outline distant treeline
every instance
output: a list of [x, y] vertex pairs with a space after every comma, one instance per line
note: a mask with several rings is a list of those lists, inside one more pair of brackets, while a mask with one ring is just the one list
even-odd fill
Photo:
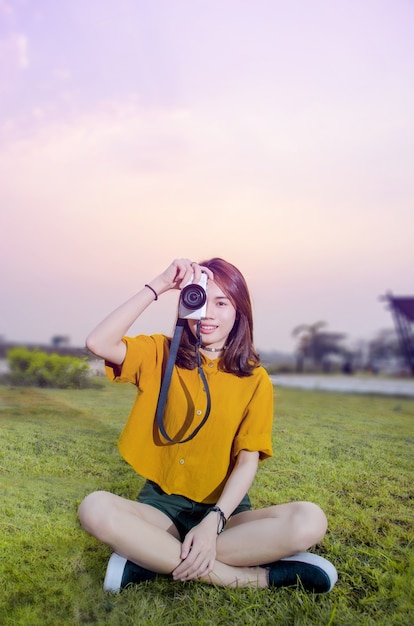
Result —
[[4, 376], [4, 382], [18, 386], [32, 386], [44, 388], [79, 389], [95, 386], [90, 374], [90, 367], [86, 356], [80, 358], [76, 356], [62, 355], [52, 352], [48, 353], [38, 349], [29, 349], [25, 347], [15, 347], [7, 351], [8, 372]]

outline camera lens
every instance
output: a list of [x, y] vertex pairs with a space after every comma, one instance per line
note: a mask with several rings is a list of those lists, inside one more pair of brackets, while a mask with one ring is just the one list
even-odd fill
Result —
[[181, 300], [184, 306], [188, 309], [192, 310], [196, 310], [200, 308], [205, 304], [206, 300], [206, 292], [200, 285], [196, 284], [192, 284], [183, 288], [181, 295]]

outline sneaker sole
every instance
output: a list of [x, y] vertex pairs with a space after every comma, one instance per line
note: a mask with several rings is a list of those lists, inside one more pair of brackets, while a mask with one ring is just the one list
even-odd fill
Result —
[[110, 558], [108, 564], [103, 586], [104, 591], [115, 593], [120, 592], [121, 588], [122, 579], [127, 559], [121, 556], [116, 553], [113, 553]]
[[306, 552], [302, 552], [291, 556], [280, 559], [282, 561], [293, 561], [306, 563], [318, 568], [325, 573], [328, 577], [330, 581], [330, 586], [328, 592], [332, 590], [338, 579], [337, 571], [330, 561], [318, 555], [312, 553]]

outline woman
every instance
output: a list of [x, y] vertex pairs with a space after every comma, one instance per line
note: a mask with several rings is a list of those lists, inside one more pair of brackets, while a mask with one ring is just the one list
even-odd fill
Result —
[[[180, 581], [197, 580], [220, 586], [279, 587], [301, 584], [306, 590], [329, 592], [337, 580], [336, 570], [328, 560], [305, 551], [325, 537], [327, 519], [319, 507], [309, 502], [295, 502], [252, 511], [248, 494], [260, 461], [272, 455], [271, 434], [273, 411], [273, 388], [253, 346], [252, 310], [247, 285], [239, 270], [224, 260], [216, 258], [199, 264], [186, 259], [178, 259], [102, 322], [87, 338], [87, 348], [106, 361], [107, 373], [112, 380], [133, 383], [139, 388], [134, 406], [119, 441], [120, 454], [147, 481], [135, 502], [101, 490], [87, 496], [78, 509], [83, 528], [113, 550], [105, 576], [104, 589], [117, 592], [129, 584], [151, 579], [159, 573]], [[155, 419], [160, 390], [172, 342], [164, 335], [125, 337], [129, 328], [152, 302], [171, 289], [181, 289], [190, 282], [199, 283], [203, 272], [207, 280], [207, 304], [202, 320], [185, 319], [162, 420], [167, 438], [160, 432]], [[209, 417], [194, 436], [208, 410], [208, 397], [212, 397]]]

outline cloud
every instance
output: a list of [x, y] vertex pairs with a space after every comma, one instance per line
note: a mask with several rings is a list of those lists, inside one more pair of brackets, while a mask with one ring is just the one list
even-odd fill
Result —
[[28, 44], [28, 40], [26, 36], [22, 34], [17, 34], [15, 37], [15, 43], [17, 51], [17, 55], [18, 65], [21, 70], [25, 70], [29, 67]]
[[14, 13], [13, 9], [10, 3], [5, 0], [0, 0], [0, 14], [2, 14], [6, 17], [11, 17]]
[[[27, 37], [22, 33], [10, 33], [0, 41], [0, 83], [6, 84], [9, 89], [16, 79], [19, 72], [29, 69], [29, 45]], [[1, 94], [1, 86], [0, 89]]]
[[[191, 249], [203, 255], [212, 246], [233, 250], [240, 257], [244, 254], [245, 242], [253, 240], [255, 249], [253, 264], [275, 263], [273, 250], [290, 265], [290, 272], [299, 267], [306, 256], [310, 267], [325, 263], [328, 254], [331, 268], [347, 263], [352, 249], [352, 263], [362, 262], [367, 269], [381, 251], [404, 254], [409, 232], [408, 200], [401, 198], [398, 208], [401, 220], [395, 220], [395, 197], [381, 198], [376, 189], [383, 193], [386, 186], [365, 166], [361, 175], [355, 153], [355, 170], [343, 171], [343, 163], [338, 155], [339, 167], [332, 167], [329, 149], [322, 158], [317, 154], [311, 163], [307, 152], [289, 154], [283, 132], [271, 119], [267, 130], [278, 139], [272, 142], [265, 134], [265, 122], [257, 123], [252, 134], [240, 132], [241, 128], [218, 115], [184, 109], [144, 109], [132, 100], [92, 111], [64, 123], [45, 123], [44, 111], [38, 110], [43, 126], [30, 137], [12, 143], [0, 153], [0, 168], [3, 174], [0, 190], [2, 197], [10, 199], [11, 219], [21, 237], [25, 232], [29, 241], [34, 228], [50, 229], [50, 225], [81, 241], [78, 254], [88, 256], [89, 247], [82, 234], [86, 229], [92, 245], [110, 245], [120, 252], [128, 244], [122, 254], [133, 258], [135, 233], [139, 228], [146, 233], [146, 240], [160, 239], [159, 228], [170, 229], [178, 245], [191, 244]], [[197, 243], [188, 234], [192, 229], [204, 232]], [[367, 259], [365, 244], [368, 232], [370, 253]], [[59, 238], [48, 247], [59, 249]], [[163, 232], [161, 239], [168, 239], [168, 232]], [[344, 164], [350, 168], [348, 156]]]
[[[77, 302], [92, 300], [91, 326], [104, 312], [166, 266], [178, 254], [200, 259], [220, 254], [241, 267], [252, 287], [259, 320], [278, 320], [278, 334], [288, 338], [292, 324], [325, 318], [339, 330], [349, 330], [351, 304], [354, 311], [353, 327], [362, 329], [357, 301], [367, 300], [366, 333], [374, 324], [378, 295], [390, 288], [396, 292], [408, 285], [407, 267], [412, 267], [411, 171], [366, 160], [367, 151], [361, 150], [366, 137], [346, 138], [337, 151], [329, 132], [319, 151], [312, 149], [317, 136], [302, 123], [297, 129], [274, 116], [242, 115], [241, 110], [232, 118], [217, 107], [209, 111], [184, 107], [166, 108], [142, 107], [134, 96], [124, 100], [106, 102], [81, 115], [58, 121], [38, 110], [39, 126], [25, 137], [11, 139], [0, 147], [0, 196], [5, 209], [0, 236], [0, 265], [9, 268], [2, 287], [11, 302], [17, 293], [40, 299], [45, 307], [51, 294], [62, 291], [61, 311], [55, 311], [55, 317], [76, 316]], [[393, 185], [396, 169], [400, 175], [400, 197], [383, 193]], [[257, 324], [259, 345], [266, 345], [266, 327]], [[293, 146], [303, 144], [303, 151], [289, 148], [289, 134]], [[375, 137], [372, 126], [367, 136]]]

